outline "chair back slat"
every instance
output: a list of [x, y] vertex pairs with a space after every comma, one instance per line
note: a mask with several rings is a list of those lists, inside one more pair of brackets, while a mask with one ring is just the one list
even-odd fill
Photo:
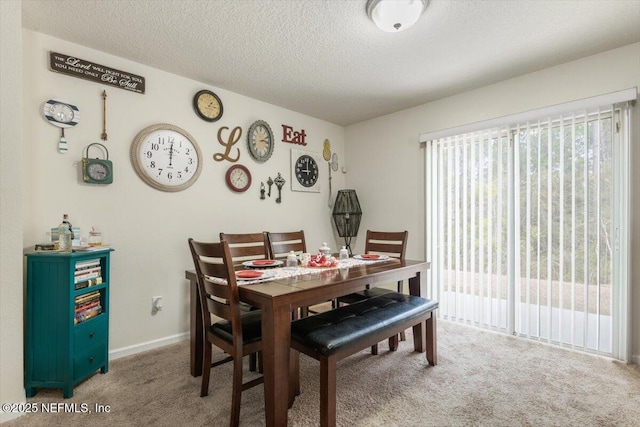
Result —
[[228, 242], [232, 259], [234, 265], [239, 265], [246, 261], [250, 261], [262, 259], [268, 259], [268, 247], [266, 233], [262, 232], [258, 233], [250, 233], [236, 234], [224, 233], [220, 232], [220, 240]]
[[[228, 244], [225, 240], [218, 243], [198, 242], [189, 237], [188, 241], [195, 266], [204, 324], [209, 327], [212, 321], [211, 315], [231, 321], [234, 332], [234, 340], [238, 338], [242, 343], [242, 335], [240, 319], [239, 296], [235, 272]], [[236, 329], [239, 334], [236, 338]]]
[[267, 237], [269, 253], [269, 257], [272, 259], [285, 259], [290, 252], [293, 251], [298, 255], [302, 253], [307, 252], [304, 231], [300, 230], [301, 231], [289, 232], [281, 232], [275, 233], [271, 232], [267, 232]]
[[365, 245], [365, 254], [373, 253], [385, 255], [396, 258], [404, 259], [405, 255], [408, 236], [408, 231], [398, 232], [381, 232], [368, 230]]

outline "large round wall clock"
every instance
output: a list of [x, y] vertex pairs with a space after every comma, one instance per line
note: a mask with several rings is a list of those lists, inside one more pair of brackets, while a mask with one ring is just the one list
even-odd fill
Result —
[[169, 124], [157, 124], [148, 127], [139, 132], [132, 143], [130, 153], [134, 169], [142, 180], [149, 185], [161, 191], [174, 192], [184, 190], [193, 184], [199, 177], [202, 167], [202, 157], [200, 149], [195, 139], [186, 131], [176, 126]]
[[226, 182], [228, 186], [232, 191], [237, 192], [244, 192], [250, 188], [252, 179], [249, 170], [245, 166], [238, 164], [233, 164], [228, 170], [226, 174]]
[[193, 101], [194, 108], [199, 117], [206, 121], [213, 122], [219, 120], [223, 114], [223, 105], [221, 100], [216, 94], [209, 90], [201, 90], [195, 94]]
[[318, 155], [314, 153], [305, 151], [292, 149], [291, 152], [291, 171], [292, 173], [291, 186], [292, 191], [315, 192], [320, 192], [319, 173], [319, 165], [321, 162]]
[[262, 163], [269, 159], [273, 153], [275, 144], [274, 140], [273, 133], [268, 123], [262, 120], [258, 120], [249, 127], [247, 135], [247, 140], [249, 153], [257, 162]]

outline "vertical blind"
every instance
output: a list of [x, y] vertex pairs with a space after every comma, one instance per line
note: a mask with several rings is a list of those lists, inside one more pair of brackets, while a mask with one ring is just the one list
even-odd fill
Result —
[[621, 226], [629, 227], [623, 206], [628, 206], [628, 200], [620, 205], [620, 181], [629, 178], [616, 174], [616, 168], [625, 161], [623, 148], [628, 146], [629, 129], [621, 129], [621, 124], [628, 124], [626, 106], [610, 106], [581, 110], [433, 139], [427, 144], [429, 227], [428, 253], [432, 264], [433, 293], [440, 299], [440, 316], [453, 320], [583, 350], [624, 358], [617, 345], [617, 332], [625, 330], [628, 321], [627, 310], [616, 302], [629, 291], [623, 275], [616, 274], [616, 268], [629, 268], [622, 261], [626, 255], [615, 252], [621, 248], [616, 238]]

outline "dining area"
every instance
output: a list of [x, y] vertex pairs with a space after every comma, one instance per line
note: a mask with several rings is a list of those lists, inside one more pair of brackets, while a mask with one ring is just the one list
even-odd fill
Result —
[[[339, 361], [369, 348], [372, 358], [378, 354], [378, 342], [389, 341], [388, 349], [394, 352], [405, 338], [405, 330], [412, 329], [414, 351], [425, 354], [424, 366], [435, 366], [437, 362], [435, 313], [439, 303], [426, 299], [429, 262], [405, 259], [407, 232], [384, 232], [368, 230], [363, 254], [333, 253], [324, 243], [317, 252], [308, 250], [303, 230], [284, 232], [220, 233], [219, 241], [205, 242], [188, 239], [194, 267], [185, 271], [190, 293], [190, 376], [201, 377], [201, 397], [216, 392], [215, 383], [233, 381], [229, 426], [239, 425], [242, 391], [257, 386], [264, 388], [264, 417], [266, 426], [287, 426], [288, 409], [295, 405], [296, 397], [305, 392], [300, 387], [300, 353], [319, 361], [320, 411], [316, 425], [335, 426], [340, 418], [336, 402], [336, 388], [341, 387], [336, 367]], [[214, 367], [226, 362], [233, 363], [233, 378], [217, 378]], [[249, 359], [248, 369], [261, 376], [243, 383], [244, 357]], [[228, 357], [211, 362], [211, 346], [219, 347]]]

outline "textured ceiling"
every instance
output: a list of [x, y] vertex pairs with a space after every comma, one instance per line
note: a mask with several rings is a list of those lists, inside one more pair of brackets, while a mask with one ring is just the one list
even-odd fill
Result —
[[415, 26], [403, 32], [392, 34], [381, 31], [370, 21], [365, 12], [366, 0], [22, 0], [23, 27], [92, 48], [341, 125], [348, 125], [585, 56], [640, 41], [640, 0], [593, 1], [589, 0], [431, 0], [424, 14]]

